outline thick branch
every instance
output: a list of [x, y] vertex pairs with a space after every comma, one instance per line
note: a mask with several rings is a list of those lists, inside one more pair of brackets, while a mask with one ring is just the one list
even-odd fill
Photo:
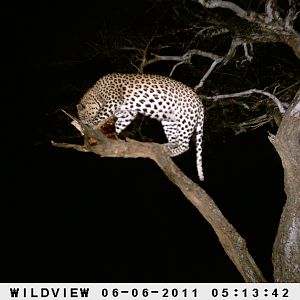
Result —
[[[137, 157], [149, 158], [155, 161], [171, 182], [178, 186], [187, 199], [192, 203], [210, 224], [217, 235], [225, 251], [240, 272], [246, 282], [265, 282], [265, 279], [249, 253], [245, 241], [223, 215], [214, 202], [206, 192], [189, 178], [181, 171], [167, 154], [161, 145], [153, 143], [143, 143], [132, 140], [127, 141], [107, 139], [105, 143], [100, 142], [94, 146], [82, 146], [51, 142], [54, 146], [66, 148], [72, 148], [76, 150], [85, 152], [90, 151], [100, 156], [111, 157], [138, 158]], [[83, 131], [87, 134], [85, 127]]]

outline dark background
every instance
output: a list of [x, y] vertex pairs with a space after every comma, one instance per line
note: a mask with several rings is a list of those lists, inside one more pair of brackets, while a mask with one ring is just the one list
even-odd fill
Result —
[[[211, 227], [152, 161], [144, 159], [116, 159], [100, 158], [94, 155], [52, 147], [49, 141], [82, 142], [59, 108], [73, 112], [83, 93], [101, 76], [110, 72], [135, 72], [124, 51], [115, 52], [125, 39], [137, 40], [142, 36], [149, 36], [154, 30], [185, 26], [189, 21], [170, 9], [173, 1], [87, 1], [80, 3], [43, 1], [39, 3], [13, 3], [4, 12], [8, 20], [4, 62], [7, 67], [7, 77], [11, 79], [4, 88], [5, 98], [2, 109], [3, 139], [2, 197], [2, 240], [1, 247], [3, 262], [1, 273], [4, 282], [243, 282], [242, 278], [223, 250]], [[277, 132], [273, 124], [238, 135], [228, 129], [221, 131], [219, 127], [211, 128], [219, 121], [218, 110], [207, 116], [203, 148], [205, 180], [201, 185], [215, 201], [226, 217], [246, 240], [250, 252], [268, 280], [272, 280], [271, 252], [282, 208], [284, 204], [283, 175], [280, 159], [268, 139], [268, 132]], [[280, 45], [276, 47], [258, 46], [257, 56], [245, 78], [247, 85], [254, 70], [260, 78], [257, 82], [263, 87], [270, 79], [270, 67], [264, 75], [261, 65], [271, 66], [276, 61], [285, 72], [295, 71], [294, 57], [291, 51]], [[197, 182], [194, 147], [190, 151], [174, 160], [188, 175]], [[170, 68], [163, 64], [148, 69], [152, 72], [168, 75]], [[160, 132], [158, 141], [153, 131], [146, 129], [154, 140], [161, 142], [161, 127], [152, 124]], [[228, 77], [217, 72], [212, 79]], [[196, 84], [197, 80], [185, 81], [189, 85]], [[177, 79], [184, 79], [178, 70]], [[177, 1], [187, 6], [189, 1]], [[195, 9], [201, 6], [190, 6]]]

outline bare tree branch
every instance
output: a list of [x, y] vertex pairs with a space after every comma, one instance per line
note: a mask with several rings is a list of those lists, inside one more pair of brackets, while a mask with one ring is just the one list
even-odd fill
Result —
[[266, 14], [260, 14], [254, 11], [246, 11], [234, 3], [229, 1], [217, 0], [198, 0], [205, 8], [224, 8], [232, 11], [241, 18], [259, 26], [261, 32], [258, 34], [252, 34], [247, 37], [248, 42], [281, 42], [285, 43], [292, 48], [296, 56], [300, 59], [300, 35], [293, 27], [293, 22], [296, 18], [297, 14], [296, 7], [296, 0], [289, 0], [290, 7], [285, 20], [282, 19], [277, 11], [276, 5], [276, 1], [270, 0], [266, 2]]
[[176, 68], [180, 65], [185, 63], [185, 61], [181, 61], [179, 62], [173, 66], [173, 67], [169, 75], [171, 78]]
[[[237, 46], [243, 45], [245, 54], [246, 60], [251, 61], [252, 59], [248, 52], [247, 43], [239, 37], [235, 37], [232, 41], [229, 49], [226, 55], [220, 56], [211, 52], [204, 51], [199, 49], [192, 49], [188, 51], [181, 56], [177, 56], [165, 55], [164, 56], [158, 55], [154, 55], [155, 57], [151, 59], [147, 60], [144, 59], [140, 67], [141, 71], [148, 65], [162, 61], [178, 61], [173, 67], [169, 75], [172, 76], [175, 70], [179, 65], [184, 64], [190, 64], [191, 62], [192, 56], [196, 55], [211, 59], [214, 60], [213, 61], [210, 67], [205, 73], [199, 82], [194, 88], [195, 92], [204, 85], [205, 81], [208, 77], [213, 71], [217, 65], [221, 63], [225, 66], [235, 55]], [[250, 45], [250, 49], [252, 49], [252, 45]]]
[[227, 53], [224, 57], [222, 62], [224, 65], [228, 63], [228, 61], [234, 57], [236, 53], [236, 48], [241, 45], [244, 45], [245, 42], [240, 38], [238, 37], [234, 37], [231, 43], [231, 45]]
[[221, 62], [223, 59], [223, 57], [210, 52], [204, 51], [197, 49], [192, 49], [190, 50], [183, 55], [190, 58], [194, 55], [196, 55], [212, 59], [212, 60], [219, 61]]
[[[51, 142], [53, 146], [66, 148], [84, 152], [91, 152], [103, 157], [112, 157], [135, 158], [140, 157], [145, 158], [149, 158], [155, 161], [171, 182], [175, 184], [210, 224], [217, 235], [225, 251], [240, 272], [246, 282], [265, 282], [263, 275], [248, 252], [245, 240], [241, 237], [232, 225], [228, 222], [214, 202], [204, 190], [185, 175], [175, 164], [165, 151], [162, 145], [154, 143], [144, 143], [131, 140], [125, 141], [108, 139], [103, 143], [102, 135], [96, 146], [84, 145], [85, 146], [71, 144]], [[98, 133], [85, 125], [82, 130], [86, 136], [97, 137]]]
[[184, 64], [190, 64], [192, 56], [197, 55], [214, 60], [210, 67], [203, 76], [200, 81], [199, 84], [194, 87], [194, 90], [201, 88], [204, 84], [205, 81], [219, 63], [227, 64], [230, 59], [234, 56], [236, 52], [236, 48], [241, 45], [245, 46], [244, 47], [246, 58], [247, 60], [251, 61], [252, 57], [248, 53], [248, 51], [244, 41], [239, 38], [234, 38], [228, 51], [225, 56], [220, 56], [216, 54], [209, 52], [197, 49], [192, 49], [188, 51], [181, 56], [169, 56], [171, 55], [165, 56], [155, 55], [155, 57], [149, 60], [144, 60], [140, 68], [143, 70], [145, 66], [162, 61], [178, 61], [173, 67], [169, 75], [172, 76], [177, 66]]
[[[253, 58], [253, 57], [249, 55], [248, 46], [247, 48], [247, 43], [243, 43], [243, 45], [245, 56], [247, 61], [251, 62]], [[253, 50], [253, 46], [250, 42], [249, 46], [250, 44], [250, 49], [252, 53]]]
[[294, 0], [289, 0], [289, 8], [288, 13], [285, 19], [285, 28], [288, 30], [292, 30], [294, 25], [294, 20], [296, 20], [297, 16], [299, 13], [298, 11], [297, 13], [296, 1]]
[[277, 0], [266, 0], [265, 6], [265, 10], [267, 15], [269, 19], [269, 21], [278, 20], [282, 20], [278, 11], [277, 4]]
[[203, 86], [203, 85], [205, 81], [214, 69], [219, 63], [219, 61], [218, 60], [214, 60], [210, 67], [201, 79], [198, 85], [195, 86], [194, 89], [196, 91]]
[[143, 67], [147, 66], [147, 65], [161, 61], [176, 61], [184, 63], [190, 63], [193, 55], [197, 55], [215, 60], [222, 61], [223, 57], [217, 55], [210, 52], [200, 50], [196, 49], [193, 49], [188, 51], [181, 56], [163, 55], [165, 56], [158, 55], [154, 55], [155, 57], [144, 62]]
[[260, 116], [244, 122], [238, 124], [238, 130], [235, 130], [235, 134], [238, 134], [242, 132], [246, 132], [246, 129], [250, 129], [253, 130], [258, 128], [264, 125], [269, 123], [271, 121], [272, 117], [266, 114], [264, 114]]
[[224, 99], [238, 97], [248, 96], [254, 93], [262, 94], [268, 97], [273, 100], [274, 103], [278, 106], [279, 110], [282, 114], [286, 111], [283, 105], [279, 99], [274, 95], [266, 91], [262, 90], [255, 89], [251, 89], [246, 91], [229, 94], [220, 95], [214, 96], [206, 97], [207, 99], [211, 99], [215, 101], [222, 99]]
[[229, 29], [222, 27], [222, 28], [215, 26], [208, 26], [210, 27], [205, 27], [196, 33], [195, 37], [202, 36], [203, 38], [203, 36], [211, 38], [216, 36], [224, 34], [229, 32]]
[[255, 12], [251, 11], [251, 12], [246, 11], [234, 3], [233, 3], [229, 1], [217, 0], [198, 0], [198, 2], [202, 4], [204, 7], [209, 8], [223, 8], [228, 9], [232, 11], [238, 16], [246, 20], [259, 23], [264, 21], [264, 18]]
[[223, 57], [210, 52], [200, 50], [196, 49], [191, 49], [181, 56], [165, 56], [155, 55], [155, 57], [147, 61], [144, 61], [143, 65], [141, 67], [142, 69], [147, 65], [161, 61], [179, 61], [173, 67], [170, 73], [170, 76], [172, 76], [175, 70], [179, 65], [184, 64], [189, 64], [191, 63], [191, 59], [193, 55], [196, 55], [212, 59], [214, 61], [209, 69], [202, 78], [199, 83], [194, 89], [196, 90], [201, 87], [203, 86], [204, 82], [206, 79], [210, 74], [212, 72], [216, 65], [223, 61], [225, 61], [225, 57], [227, 59], [227, 56]]

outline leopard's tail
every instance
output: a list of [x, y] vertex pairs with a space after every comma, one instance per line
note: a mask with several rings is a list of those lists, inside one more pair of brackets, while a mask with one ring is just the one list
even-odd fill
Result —
[[201, 181], [205, 180], [204, 179], [203, 169], [202, 164], [202, 146], [203, 128], [204, 114], [203, 110], [203, 106], [201, 105], [199, 114], [197, 122], [195, 132], [196, 130], [196, 160], [198, 176]]

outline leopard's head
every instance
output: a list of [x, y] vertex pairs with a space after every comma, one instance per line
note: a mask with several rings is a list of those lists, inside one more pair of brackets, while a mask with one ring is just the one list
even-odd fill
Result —
[[77, 107], [78, 116], [82, 122], [88, 125], [92, 125], [93, 123], [92, 121], [94, 120], [98, 113], [101, 109], [101, 101], [98, 100], [93, 93], [89, 92], [87, 92], [83, 97], [80, 102], [76, 107]]

